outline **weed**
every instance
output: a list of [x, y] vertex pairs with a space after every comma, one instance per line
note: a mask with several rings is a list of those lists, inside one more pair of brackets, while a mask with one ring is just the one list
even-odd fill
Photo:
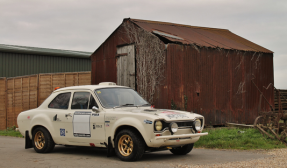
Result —
[[199, 141], [195, 143], [195, 147], [211, 148], [226, 149], [241, 149], [245, 150], [256, 149], [267, 149], [282, 148], [286, 148], [287, 146], [285, 145], [281, 142], [277, 140], [268, 139], [262, 136], [262, 134], [256, 129], [240, 129], [236, 128], [232, 129], [224, 128], [220, 128], [222, 129], [216, 129], [207, 131], [203, 131], [203, 132], [207, 132], [210, 134], [206, 136], [202, 136]]
[[8, 136], [19, 137], [23, 137], [21, 133], [19, 131], [15, 131], [16, 127], [17, 126], [12, 126], [10, 127], [9, 127], [5, 130], [0, 130], [0, 136]]

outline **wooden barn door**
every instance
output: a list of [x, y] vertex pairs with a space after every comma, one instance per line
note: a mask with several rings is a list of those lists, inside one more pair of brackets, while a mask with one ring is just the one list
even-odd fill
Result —
[[117, 85], [127, 86], [132, 88], [135, 89], [135, 52], [134, 45], [127, 45], [125, 46], [117, 47]]

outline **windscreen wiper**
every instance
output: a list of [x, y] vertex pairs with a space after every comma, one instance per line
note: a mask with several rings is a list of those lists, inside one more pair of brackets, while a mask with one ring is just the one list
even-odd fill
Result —
[[112, 107], [115, 108], [123, 107], [128, 106], [126, 107], [130, 106], [134, 106], [134, 104], [123, 104], [123, 105]]
[[148, 104], [139, 105], [142, 106], [151, 106], [151, 104], [147, 103]]

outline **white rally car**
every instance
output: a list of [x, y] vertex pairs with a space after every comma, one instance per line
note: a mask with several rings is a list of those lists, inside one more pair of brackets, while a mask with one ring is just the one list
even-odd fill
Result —
[[132, 161], [140, 159], [145, 152], [169, 149], [174, 155], [185, 155], [191, 151], [195, 142], [199, 140], [200, 136], [208, 135], [202, 132], [204, 125], [204, 117], [200, 115], [190, 112], [162, 109], [155, 109], [135, 91], [128, 87], [118, 86], [114, 83], [108, 82], [97, 85], [76, 86], [56, 89], [38, 108], [22, 112], [18, 115], [17, 122], [21, 133], [25, 138], [25, 148], [29, 148], [34, 147], [35, 151], [41, 153], [51, 152], [56, 144], [65, 145], [101, 147], [108, 148], [108, 156], [115, 152], [118, 157], [124, 161]]

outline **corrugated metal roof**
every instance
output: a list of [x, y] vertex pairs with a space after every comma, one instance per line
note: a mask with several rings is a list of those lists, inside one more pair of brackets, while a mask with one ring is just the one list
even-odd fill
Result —
[[[273, 53], [273, 52], [252, 42], [237, 35], [233, 33], [226, 29], [211, 28], [205, 27], [200, 27], [184, 25], [172, 23], [145, 20], [133, 19], [128, 18], [123, 21], [130, 21], [134, 23], [145, 30], [165, 38], [173, 42], [179, 42], [183, 44], [194, 44], [200, 46], [205, 46], [205, 47], [231, 49], [247, 51], [261, 52], [268, 53]], [[161, 33], [154, 33], [159, 32]]]
[[89, 58], [92, 53], [92, 52], [75, 51], [67, 50], [54, 49], [42, 48], [31, 47], [21, 46], [12, 45], [0, 44], [0, 51], [4, 52], [17, 53], [34, 54], [39, 55], [58, 56], [68, 57], [85, 58]]

